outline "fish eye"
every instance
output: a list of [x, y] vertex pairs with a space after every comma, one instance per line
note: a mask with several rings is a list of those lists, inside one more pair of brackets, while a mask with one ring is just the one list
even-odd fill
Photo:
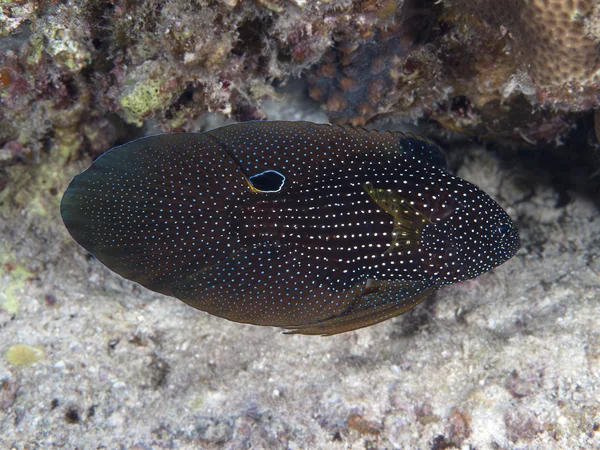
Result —
[[277, 171], [273, 170], [268, 170], [249, 177], [248, 180], [254, 189], [260, 192], [265, 193], [272, 193], [279, 192], [282, 188], [284, 184], [286, 179], [284, 175]]

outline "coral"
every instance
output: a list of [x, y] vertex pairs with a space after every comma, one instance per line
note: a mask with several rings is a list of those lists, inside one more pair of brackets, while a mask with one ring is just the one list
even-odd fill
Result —
[[0, 0], [0, 37], [6, 36], [18, 29], [21, 24], [33, 16], [37, 8], [37, 2], [30, 1]]
[[562, 86], [568, 83], [575, 85], [584, 86], [600, 81], [600, 56], [598, 50], [600, 43], [600, 4], [593, 0], [533, 0], [529, 1], [507, 0], [502, 2], [489, 0], [463, 0], [459, 4], [475, 13], [479, 13], [492, 24], [504, 27], [511, 37], [514, 54], [519, 66], [531, 76], [535, 84], [542, 87]]
[[[88, 23], [81, 19], [82, 12], [80, 6], [72, 4], [68, 6], [62, 5], [58, 7], [55, 13], [44, 18], [39, 24], [39, 30], [44, 39], [44, 49], [52, 58], [57, 67], [63, 69], [67, 72], [78, 72], [91, 63], [92, 48], [91, 41], [91, 32]], [[65, 17], [61, 20], [57, 19], [59, 17]], [[70, 11], [63, 11], [68, 8]]]
[[128, 124], [138, 127], [150, 122], [163, 131], [195, 130], [197, 122], [208, 112], [215, 112], [238, 120], [265, 119], [260, 102], [275, 96], [273, 83], [284, 83], [290, 75], [297, 75], [321, 59], [336, 35], [346, 32], [349, 19], [367, 31], [374, 24], [384, 25], [397, 6], [393, 0], [325, 2], [285, 2], [277, 0], [256, 2], [160, 0], [130, 1], [75, 0], [65, 4], [47, 1], [42, 9], [37, 1], [0, 2], [4, 27], [1, 31], [0, 51], [0, 162], [3, 166], [38, 160], [41, 153], [48, 152], [64, 163], [79, 153], [105, 151], [118, 139], [131, 137], [132, 129]]
[[99, 154], [117, 142], [142, 133], [134, 129], [147, 124], [157, 131], [193, 131], [209, 111], [238, 121], [267, 118], [261, 106], [262, 100], [278, 98], [274, 88], [299, 75], [309, 81], [309, 96], [321, 103], [332, 121], [360, 125], [384, 118], [408, 121], [427, 119], [447, 129], [483, 138], [540, 144], [561, 142], [571, 129], [578, 114], [598, 107], [600, 7], [594, 0], [472, 0], [345, 0], [333, 2], [321, 0], [263, 0], [252, 2], [233, 0], [73, 0], [69, 2], [26, 0], [0, 0], [0, 167], [36, 161], [46, 152], [64, 163], [84, 153]]
[[[386, 116], [403, 120], [433, 119], [445, 128], [488, 139], [522, 141], [532, 144], [559, 143], [568, 134], [576, 117], [569, 113], [589, 110], [598, 106], [600, 56], [598, 35], [600, 6], [590, 0], [575, 2], [558, 0], [554, 2], [503, 0], [447, 0], [436, 5], [429, 2], [406, 2], [396, 14], [394, 24], [361, 38], [336, 40], [332, 49], [309, 74], [310, 96], [321, 103], [334, 122], [361, 124]], [[422, 26], [414, 26], [416, 16]]]
[[404, 38], [399, 31], [400, 26], [395, 24], [385, 29], [369, 30], [368, 35], [373, 37], [361, 45], [352, 41], [342, 41], [337, 45], [335, 50], [327, 54], [317, 69], [311, 72], [308, 79], [311, 84], [310, 95], [314, 100], [323, 102], [323, 106], [334, 122], [349, 123], [353, 125], [363, 125], [379, 112], [383, 112], [402, 100], [400, 91], [390, 92], [391, 95], [381, 95], [388, 91], [388, 86], [395, 86], [401, 78], [409, 79], [410, 75], [403, 72], [403, 57], [409, 52]]

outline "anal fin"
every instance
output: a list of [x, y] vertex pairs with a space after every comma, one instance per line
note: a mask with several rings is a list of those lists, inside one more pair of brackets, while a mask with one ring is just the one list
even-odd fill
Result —
[[411, 283], [407, 282], [390, 281], [380, 282], [376, 281], [368, 284], [366, 288], [356, 296], [354, 302], [342, 313], [323, 320], [307, 324], [284, 327], [287, 331], [284, 333], [328, 336], [358, 329], [372, 325], [402, 314], [412, 309], [424, 300], [437, 289], [438, 285], [431, 285], [427, 286], [420, 282]]

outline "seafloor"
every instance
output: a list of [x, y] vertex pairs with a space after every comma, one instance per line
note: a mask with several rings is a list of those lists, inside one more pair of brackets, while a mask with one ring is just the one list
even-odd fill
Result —
[[[460, 176], [482, 187], [505, 207], [520, 228], [523, 248], [511, 261], [484, 276], [445, 289], [409, 314], [372, 327], [328, 338], [281, 334], [277, 329], [238, 324], [201, 313], [172, 298], [154, 294], [110, 272], [70, 239], [59, 217], [58, 201], [71, 176], [89, 164], [89, 160], [67, 166], [66, 171], [23, 182], [23, 189], [45, 189], [41, 195], [22, 198], [20, 211], [3, 209], [0, 224], [0, 293], [4, 306], [0, 311], [0, 350], [4, 354], [13, 344], [24, 343], [43, 351], [43, 357], [31, 365], [18, 366], [0, 358], [0, 447], [20, 449], [50, 448], [109, 449], [201, 448], [380, 449], [591, 449], [600, 447], [600, 277], [598, 205], [594, 198], [574, 184], [558, 190], [555, 174], [514, 155], [500, 157], [477, 146], [462, 144], [448, 153]], [[326, 120], [312, 105], [286, 98], [284, 102], [266, 105], [270, 119]]]

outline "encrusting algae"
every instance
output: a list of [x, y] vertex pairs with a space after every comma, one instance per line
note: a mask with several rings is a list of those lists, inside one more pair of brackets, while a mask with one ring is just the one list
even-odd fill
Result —
[[440, 287], [475, 277], [511, 259], [520, 246], [518, 233], [508, 214], [481, 189], [447, 172], [445, 155], [433, 142], [407, 134], [301, 122], [244, 122], [201, 133], [163, 134], [136, 140], [108, 151], [74, 179], [62, 198], [61, 215], [73, 238], [115, 272], [154, 291], [177, 297], [197, 309], [238, 322], [284, 327], [294, 333], [330, 335], [372, 325], [408, 311]]

